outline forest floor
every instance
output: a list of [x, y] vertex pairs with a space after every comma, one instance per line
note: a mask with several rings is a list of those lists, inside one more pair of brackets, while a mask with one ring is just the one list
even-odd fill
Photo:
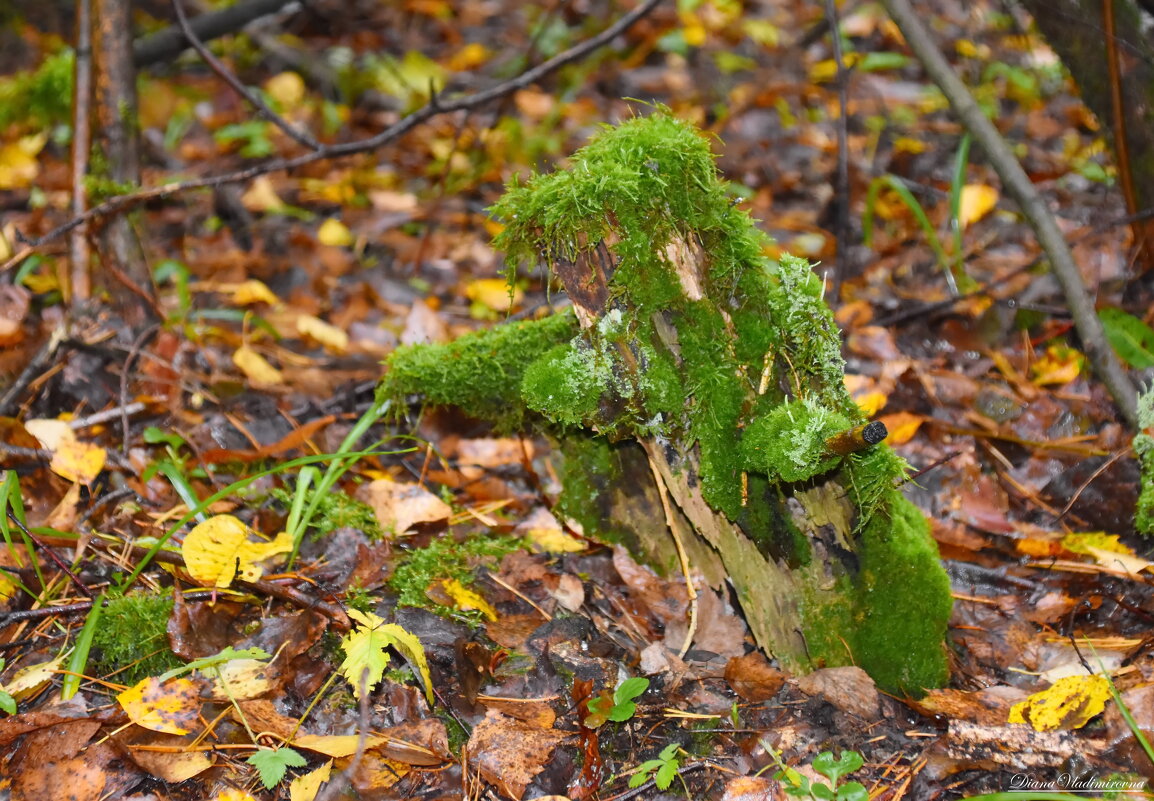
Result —
[[[0, 533], [0, 684], [17, 711], [0, 719], [0, 797], [101, 799], [288, 798], [782, 798], [789, 783], [774, 778], [784, 763], [806, 780], [827, 782], [831, 750], [873, 799], [940, 799], [1011, 790], [1099, 790], [1117, 772], [1141, 790], [1154, 767], [1090, 674], [1105, 665], [1139, 727], [1154, 729], [1150, 548], [1132, 530], [1139, 475], [1127, 428], [1087, 366], [1062, 297], [1033, 236], [976, 147], [958, 169], [963, 132], [877, 5], [846, 4], [849, 198], [838, 196], [838, 75], [820, 2], [662, 3], [609, 46], [502, 100], [466, 113], [436, 115], [381, 150], [141, 205], [130, 213], [156, 280], [160, 323], [134, 339], [104, 303], [62, 329], [66, 237], [44, 244], [4, 272], [0, 289]], [[559, 488], [546, 438], [500, 436], [460, 411], [413, 409], [347, 444], [361, 453], [321, 496], [298, 490], [302, 475], [321, 475], [372, 400], [382, 361], [400, 344], [441, 341], [509, 318], [531, 319], [567, 303], [539, 271], [520, 272], [509, 294], [487, 211], [511, 177], [554, 168], [603, 124], [646, 113], [657, 102], [714, 135], [719, 168], [779, 249], [820, 263], [844, 337], [849, 388], [917, 474], [907, 493], [929, 518], [955, 591], [950, 685], [918, 699], [885, 696], [856, 668], [788, 677], [759, 655], [725, 587], [703, 591], [700, 633], [683, 660], [664, 647], [686, 609], [683, 577], [657, 575], [622, 551], [581, 540], [550, 511]], [[487, 88], [599, 31], [631, 7], [595, 0], [543, 5], [497, 0], [320, 1], [212, 45], [247, 85], [260, 86], [283, 116], [330, 142], [375, 134], [426, 102], [430, 81], [462, 94]], [[993, 116], [1057, 217], [1098, 306], [1149, 316], [1154, 284], [1130, 258], [1130, 233], [1101, 132], [1050, 49], [1002, 4], [940, 1], [920, 4], [954, 66]], [[219, 174], [304, 150], [254, 113], [191, 52], [140, 76], [146, 187], [170, 177]], [[0, 264], [68, 218], [69, 165], [59, 112], [45, 105], [0, 133]], [[1028, 725], [1008, 725], [1011, 707], [1071, 676], [1066, 695], [1027, 707]], [[61, 43], [30, 25], [24, 32], [31, 69]], [[603, 704], [614, 714], [589, 720], [589, 698], [637, 676]], [[365, 663], [385, 671], [375, 688], [349, 681]], [[840, 202], [850, 206], [846, 253], [836, 253]], [[188, 542], [199, 518], [210, 548]], [[241, 549], [248, 526], [269, 541]]]

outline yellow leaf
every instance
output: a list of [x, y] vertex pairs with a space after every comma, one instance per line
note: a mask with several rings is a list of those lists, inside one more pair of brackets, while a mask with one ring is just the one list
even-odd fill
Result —
[[705, 43], [707, 31], [700, 17], [695, 13], [691, 11], [681, 11], [679, 14], [683, 28], [683, 35], [685, 43], [692, 47], [700, 47]]
[[489, 621], [496, 621], [498, 617], [495, 609], [478, 593], [466, 587], [458, 580], [454, 578], [440, 580], [440, 586], [452, 601], [456, 608], [464, 611], [475, 610], [480, 612]]
[[1031, 365], [1032, 379], [1033, 383], [1040, 386], [1045, 385], [1062, 385], [1074, 380], [1080, 375], [1084, 362], [1084, 356], [1075, 349], [1062, 345], [1050, 345], [1044, 355]]
[[240, 658], [232, 660], [201, 673], [208, 679], [210, 685], [208, 692], [212, 699], [223, 702], [249, 700], [263, 696], [269, 692], [274, 683], [268, 672], [269, 662], [257, 659]]
[[983, 218], [995, 207], [999, 197], [998, 189], [990, 186], [975, 184], [968, 184], [963, 187], [961, 192], [958, 216], [958, 223], [963, 228]]
[[337, 247], [348, 247], [355, 243], [355, 238], [346, 225], [334, 218], [328, 218], [320, 226], [317, 233], [318, 240], [325, 245]]
[[55, 679], [61, 668], [64, 656], [46, 662], [27, 666], [19, 670], [3, 688], [16, 700], [21, 701], [34, 696]]
[[271, 180], [267, 175], [256, 177], [251, 186], [243, 194], [241, 198], [242, 205], [250, 211], [261, 212], [273, 212], [285, 208], [286, 204], [279, 197], [273, 187]]
[[255, 279], [250, 279], [230, 287], [232, 291], [232, 303], [241, 306], [246, 306], [258, 303], [277, 304], [280, 300], [262, 281]]
[[264, 91], [284, 110], [291, 110], [299, 106], [305, 97], [306, 89], [304, 81], [298, 73], [286, 71], [278, 74], [267, 80], [264, 84]]
[[1113, 569], [1119, 569], [1136, 576], [1143, 570], [1153, 568], [1154, 564], [1131, 553], [1121, 553], [1111, 550], [1090, 547], [1086, 549], [1102, 567]]
[[1093, 532], [1073, 532], [1063, 535], [1061, 542], [1062, 547], [1071, 552], [1090, 555], [1096, 550], [1128, 555], [1133, 556], [1135, 552], [1127, 546], [1121, 543], [1119, 535], [1108, 535], [1102, 531]]
[[241, 789], [229, 787], [216, 794], [211, 801], [257, 801], [252, 795]]
[[1026, 700], [1014, 705], [1010, 711], [1008, 723], [1027, 723], [1038, 731], [1067, 730], [1080, 728], [1104, 710], [1106, 701], [1111, 697], [1108, 680], [1102, 675], [1082, 675], [1059, 679], [1048, 689], [1030, 696]]
[[873, 390], [854, 397], [854, 401], [867, 417], [872, 417], [885, 406], [888, 400], [887, 394], [877, 390]]
[[367, 671], [363, 684], [366, 690], [379, 683], [389, 659], [385, 649], [390, 647], [398, 651], [418, 674], [424, 687], [427, 701], [432, 707], [433, 697], [431, 677], [423, 647], [415, 636], [397, 624], [387, 624], [377, 615], [349, 609], [348, 614], [358, 625], [341, 641], [346, 657], [339, 669], [353, 687], [355, 696], [360, 697], [363, 674]]
[[195, 580], [207, 586], [228, 587], [236, 576], [249, 581], [259, 579], [263, 572], [256, 562], [292, 550], [292, 540], [286, 532], [282, 532], [271, 542], [252, 542], [248, 541], [249, 527], [232, 515], [216, 515], [195, 526], [185, 538], [181, 550], [188, 571]]
[[919, 154], [925, 152], [929, 146], [925, 141], [911, 137], [897, 137], [894, 141], [893, 146], [895, 153], [902, 153]]
[[59, 475], [68, 480], [88, 485], [92, 483], [104, 468], [107, 455], [105, 449], [93, 444], [78, 441], [69, 424], [62, 420], [35, 419], [25, 422], [25, 429], [38, 439], [45, 448], [53, 452], [50, 468]]
[[0, 146], [0, 190], [19, 189], [29, 187], [37, 177], [39, 170], [37, 157], [47, 141], [47, 132], [23, 137], [14, 142]]
[[879, 420], [885, 424], [888, 432], [886, 442], [891, 445], [899, 445], [908, 442], [917, 432], [925, 418], [922, 416], [903, 411], [880, 417]]
[[[359, 735], [322, 735], [306, 734], [299, 735], [292, 741], [290, 745], [322, 754], [334, 758], [350, 756], [357, 750], [358, 742], [361, 739]], [[367, 736], [365, 740], [365, 750], [369, 750], [385, 742], [387, 738], [378, 736]]]
[[314, 801], [321, 785], [329, 780], [331, 773], [332, 761], [330, 760], [320, 767], [306, 774], [294, 778], [289, 784], [289, 795], [290, 801]]
[[528, 539], [535, 550], [551, 553], [579, 552], [585, 550], [586, 544], [581, 540], [569, 534], [554, 515], [548, 509], [538, 508], [531, 513], [516, 529], [515, 533]]
[[501, 312], [506, 312], [521, 302], [523, 295], [521, 288], [515, 288], [511, 298], [508, 284], [503, 278], [475, 279], [465, 288], [465, 293], [468, 298], [494, 311]]
[[6, 601], [13, 597], [16, 593], [17, 587], [16, 583], [11, 579], [8, 573], [4, 571], [0, 571], [0, 602]]
[[131, 720], [139, 726], [158, 732], [180, 735], [189, 733], [197, 721], [201, 706], [198, 683], [186, 678], [178, 678], [163, 682], [158, 677], [149, 677], [117, 695], [117, 701]]
[[323, 346], [328, 350], [339, 354], [347, 351], [349, 344], [348, 335], [340, 329], [311, 315], [301, 314], [296, 321], [296, 327], [299, 334], [314, 340]]
[[487, 62], [491, 55], [490, 51], [482, 44], [475, 42], [466, 45], [455, 53], [449, 60], [448, 68], [453, 71], [464, 71], [473, 70]]
[[233, 355], [233, 362], [246, 376], [254, 387], [263, 387], [279, 385], [284, 383], [283, 374], [255, 351], [246, 345], [237, 349]]

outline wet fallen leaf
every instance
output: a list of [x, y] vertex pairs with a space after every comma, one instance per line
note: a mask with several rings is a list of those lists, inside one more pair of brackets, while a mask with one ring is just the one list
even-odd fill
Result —
[[282, 111], [290, 111], [299, 106], [305, 97], [306, 91], [305, 83], [299, 74], [289, 71], [285, 71], [271, 77], [263, 85], [264, 90], [280, 107]]
[[1080, 728], [1105, 709], [1106, 702], [1111, 696], [1108, 679], [1100, 675], [1083, 675], [1059, 679], [1049, 688], [1033, 695], [1012, 707], [1008, 719], [1008, 723], [1027, 723], [1040, 732], [1075, 729]]
[[904, 444], [912, 439], [921, 426], [925, 419], [922, 415], [913, 414], [905, 411], [901, 411], [893, 414], [884, 415], [877, 419], [886, 426], [888, 434], [885, 442], [891, 446]]
[[516, 288], [510, 293], [509, 284], [502, 278], [475, 279], [465, 287], [465, 295], [471, 300], [493, 311], [500, 312], [507, 312], [520, 303], [523, 298], [523, 292], [520, 288]]
[[25, 429], [39, 440], [44, 447], [54, 453], [50, 466], [53, 471], [65, 479], [87, 485], [92, 483], [104, 468], [107, 456], [105, 449], [95, 445], [77, 440], [71, 426], [64, 420], [35, 419], [24, 422]]
[[437, 580], [427, 591], [427, 595], [433, 600], [445, 606], [465, 611], [474, 610], [481, 612], [486, 620], [493, 621], [497, 619], [496, 611], [479, 593], [466, 587], [456, 578]]
[[526, 538], [535, 550], [550, 553], [580, 552], [586, 549], [586, 543], [565, 531], [561, 524], [549, 510], [539, 506], [515, 528], [515, 533]]
[[223, 291], [230, 291], [232, 303], [239, 306], [247, 306], [262, 303], [273, 305], [279, 303], [279, 298], [261, 280], [251, 279], [234, 285], [223, 285], [218, 288]]
[[482, 778], [513, 799], [519, 801], [534, 777], [543, 770], [554, 748], [569, 737], [571, 733], [550, 729], [540, 728], [505, 716], [490, 708], [485, 717], [474, 729], [466, 747], [470, 764], [476, 766]]
[[49, 133], [44, 132], [22, 137], [13, 142], [0, 145], [0, 190], [22, 189], [30, 186], [39, 174], [39, 167], [37, 156], [47, 143]]
[[1042, 356], [1031, 365], [1032, 381], [1036, 386], [1057, 385], [1063, 385], [1075, 379], [1081, 374], [1085, 361], [1085, 357], [1075, 349], [1062, 345], [1050, 345]]
[[18, 702], [33, 697], [56, 678], [63, 664], [64, 657], [60, 656], [49, 661], [26, 666], [19, 670], [3, 688], [7, 692]]
[[297, 317], [296, 328], [300, 335], [311, 339], [322, 345], [331, 352], [339, 354], [347, 352], [349, 344], [349, 337], [344, 331], [314, 316], [306, 314], [302, 314]]
[[150, 730], [168, 734], [182, 735], [190, 732], [196, 723], [201, 707], [198, 683], [190, 679], [180, 678], [163, 681], [156, 677], [147, 677], [128, 689], [118, 694], [117, 701], [131, 720], [138, 725]]
[[301, 776], [294, 778], [289, 785], [289, 795], [290, 801], [313, 801], [317, 795], [321, 785], [330, 779], [333, 762], [329, 760], [320, 767]]
[[349, 608], [348, 615], [355, 622], [353, 630], [341, 640], [346, 657], [339, 669], [354, 688], [354, 695], [359, 698], [363, 687], [365, 691], [378, 684], [389, 661], [388, 648], [393, 648], [401, 654], [418, 675], [424, 687], [427, 700], [431, 707], [433, 703], [432, 682], [423, 646], [415, 636], [397, 624], [387, 624], [377, 615]]
[[242, 195], [241, 202], [246, 209], [257, 212], [274, 212], [287, 206], [277, 194], [268, 175], [263, 175], [256, 178], [247, 190]]
[[767, 701], [775, 697], [785, 681], [785, 674], [770, 665], [768, 659], [759, 651], [753, 651], [746, 655], [730, 659], [725, 668], [725, 679], [736, 694], [746, 701], [755, 702]]
[[245, 581], [258, 580], [263, 570], [256, 563], [282, 553], [289, 553], [292, 548], [292, 540], [286, 532], [280, 532], [272, 542], [252, 542], [248, 539], [250, 528], [232, 515], [216, 515], [197, 525], [186, 536], [181, 549], [189, 574], [197, 581], [207, 586], [228, 587], [236, 576]]

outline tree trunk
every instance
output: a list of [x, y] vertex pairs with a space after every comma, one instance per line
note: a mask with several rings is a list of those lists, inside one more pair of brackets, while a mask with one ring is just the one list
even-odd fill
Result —
[[[131, 5], [129, 0], [93, 0], [93, 12], [94, 112], [96, 119], [97, 142], [103, 161], [100, 178], [108, 183], [108, 189], [116, 194], [138, 188], [140, 183], [137, 103], [132, 51]], [[120, 316], [132, 329], [139, 330], [157, 319], [153, 288], [141, 246], [128, 218], [116, 215], [99, 231], [99, 256], [105, 285]]]

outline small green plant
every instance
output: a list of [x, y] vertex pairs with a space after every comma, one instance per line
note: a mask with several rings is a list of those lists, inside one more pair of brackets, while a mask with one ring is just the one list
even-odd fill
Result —
[[[17, 711], [17, 704], [13, 696], [0, 688], [0, 709], [10, 715], [15, 715]], [[3, 670], [5, 663], [4, 659], [0, 657], [0, 670]]]
[[495, 563], [507, 554], [523, 546], [520, 539], [512, 537], [474, 536], [459, 543], [451, 534], [437, 538], [425, 547], [411, 551], [400, 562], [389, 581], [389, 587], [398, 594], [397, 605], [425, 608], [445, 616], [462, 617], [470, 622], [479, 623], [481, 618], [480, 611], [459, 611], [433, 602], [426, 593], [430, 585], [440, 579], [455, 579], [467, 587], [474, 583], [473, 568], [478, 563]]
[[215, 132], [214, 137], [218, 143], [224, 144], [239, 143], [240, 147], [239, 154], [248, 158], [259, 158], [269, 156], [276, 152], [270, 135], [270, 124], [262, 120], [253, 120], [246, 122], [226, 125]]
[[[381, 539], [384, 535], [371, 507], [341, 491], [333, 491], [322, 495], [312, 525], [314, 532], [311, 537], [318, 540], [340, 528], [352, 528], [360, 531], [373, 541]], [[310, 467], [301, 471], [301, 476], [292, 492], [284, 489], [275, 489], [270, 492], [272, 496], [292, 510], [299, 508], [303, 512], [304, 504], [310, 500], [313, 493], [307, 491], [312, 479], [304, 480], [310, 470], [314, 479], [319, 472]]]
[[863, 757], [856, 751], [843, 751], [839, 757], [835, 758], [832, 752], [824, 752], [815, 757], [811, 765], [813, 770], [829, 779], [829, 784], [811, 780], [794, 769], [783, 765], [774, 777], [783, 783], [786, 794], [796, 798], [807, 798], [813, 801], [868, 801], [868, 793], [863, 785], [856, 781], [847, 782], [839, 785], [839, 779], [861, 768], [864, 763]]
[[583, 723], [589, 728], [596, 728], [608, 721], [623, 722], [632, 718], [636, 712], [635, 699], [641, 696], [648, 688], [650, 683], [647, 678], [633, 677], [623, 681], [612, 694], [604, 690], [588, 702], [589, 714]]
[[674, 742], [666, 746], [656, 758], [648, 760], [638, 765], [634, 774], [630, 779], [629, 788], [637, 788], [652, 778], [656, 787], [663, 791], [669, 788], [673, 778], [677, 775], [680, 768], [680, 763], [677, 756], [679, 749], [678, 743]]
[[173, 601], [169, 596], [144, 593], [132, 593], [110, 599], [99, 617], [99, 624], [91, 631], [91, 655], [97, 671], [103, 676], [115, 672], [117, 680], [127, 684], [134, 684], [141, 679], [158, 674], [182, 664], [170, 649], [167, 637], [167, 623], [173, 607]]

